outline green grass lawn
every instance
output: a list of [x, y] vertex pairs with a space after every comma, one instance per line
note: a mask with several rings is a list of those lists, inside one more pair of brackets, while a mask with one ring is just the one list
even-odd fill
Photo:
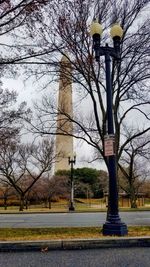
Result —
[[[27, 240], [25, 241], [38, 240], [48, 240], [67, 239], [73, 239], [77, 238], [78, 239], [83, 238], [81, 239], [94, 238], [104, 238], [102, 234], [102, 228], [100, 227], [63, 227], [61, 228], [17, 228], [19, 229], [13, 228], [6, 228], [0, 229], [0, 241], [20, 241]], [[128, 228], [129, 232], [128, 235], [129, 237], [140, 236], [150, 236], [150, 226], [134, 226]]]

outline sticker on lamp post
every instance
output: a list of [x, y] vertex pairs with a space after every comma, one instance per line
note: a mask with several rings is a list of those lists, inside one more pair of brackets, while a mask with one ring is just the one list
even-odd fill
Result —
[[115, 155], [115, 136], [113, 135], [107, 135], [105, 136], [104, 137], [104, 153], [106, 157]]

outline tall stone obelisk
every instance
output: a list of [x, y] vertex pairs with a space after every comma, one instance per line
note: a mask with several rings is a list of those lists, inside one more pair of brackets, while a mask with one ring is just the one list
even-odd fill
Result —
[[73, 155], [73, 137], [71, 136], [73, 132], [73, 124], [71, 120], [69, 119], [73, 117], [72, 96], [72, 89], [71, 68], [71, 64], [69, 60], [67, 55], [62, 57], [60, 64], [60, 78], [59, 85], [58, 106], [57, 125], [56, 140], [56, 144], [55, 142], [56, 148], [56, 154], [55, 173], [59, 170], [69, 170], [70, 168], [69, 164], [68, 163], [68, 157]]

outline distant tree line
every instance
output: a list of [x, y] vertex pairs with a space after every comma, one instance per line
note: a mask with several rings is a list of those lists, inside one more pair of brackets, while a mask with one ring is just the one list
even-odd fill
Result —
[[[75, 197], [80, 198], [102, 198], [107, 189], [108, 176], [106, 171], [94, 169], [92, 168], [83, 167], [85, 168], [78, 168], [74, 169], [74, 176], [73, 174], [74, 180], [74, 189]], [[56, 174], [57, 175], [58, 175], [68, 176], [68, 180], [69, 182], [70, 172], [71, 171], [59, 170], [61, 171], [58, 170]]]

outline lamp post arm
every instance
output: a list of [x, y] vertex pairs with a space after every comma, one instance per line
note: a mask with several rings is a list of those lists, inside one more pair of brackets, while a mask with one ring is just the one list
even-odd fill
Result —
[[117, 60], [120, 60], [120, 53], [113, 48], [114, 47], [109, 47], [107, 43], [106, 46], [99, 46], [99, 49], [98, 46], [94, 46], [95, 56], [96, 61], [100, 61], [98, 60], [97, 59], [98, 55], [100, 59], [101, 56], [106, 56], [104, 55], [108, 54], [112, 57]]

